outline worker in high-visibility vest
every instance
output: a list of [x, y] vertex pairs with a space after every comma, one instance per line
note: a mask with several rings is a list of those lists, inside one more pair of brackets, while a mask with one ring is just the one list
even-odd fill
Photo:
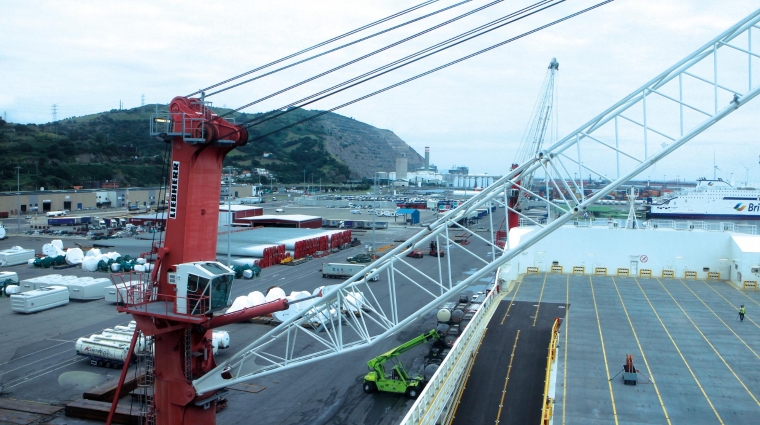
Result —
[[740, 322], [744, 322], [743, 321], [745, 314], [746, 311], [744, 305], [741, 305], [740, 309], [739, 310], [739, 316]]

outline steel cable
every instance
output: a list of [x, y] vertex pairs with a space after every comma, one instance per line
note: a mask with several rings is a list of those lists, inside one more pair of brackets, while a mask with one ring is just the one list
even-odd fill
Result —
[[[427, 71], [368, 94], [311, 116], [252, 139], [249, 141], [256, 141], [267, 137], [278, 132], [292, 127], [334, 111], [361, 101], [423, 77], [497, 48], [570, 19], [612, 2], [615, 0], [606, 0], [597, 4], [526, 32], [483, 49]], [[338, 91], [342, 91], [361, 83], [357, 83], [344, 88]], [[320, 98], [308, 103], [312, 103], [322, 99]], [[383, 73], [391, 72], [393, 68]], [[405, 66], [406, 64], [398, 66]]]
[[[340, 46], [299, 61], [287, 65], [277, 69], [254, 77], [246, 80], [210, 93], [205, 94], [206, 98], [240, 86], [295, 66], [320, 57], [344, 48], [348, 47], [377, 36], [394, 30], [442, 12], [472, 1], [473, 0], [466, 0], [459, 3], [452, 5], [431, 13], [414, 19], [390, 28], [381, 31], [365, 37]], [[226, 116], [237, 111], [242, 108], [238, 108], [237, 110], [232, 110], [221, 116]]]
[[190, 97], [205, 91], [228, 83], [235, 80], [251, 74], [260, 70], [284, 61], [331, 43], [393, 19], [439, 1], [440, 0], [429, 0], [412, 7], [393, 14], [389, 16], [365, 25], [338, 36], [319, 43], [315, 45], [289, 55], [236, 76], [204, 88], [188, 95], [185, 97]]
[[[267, 121], [261, 119], [273, 114], [277, 111], [290, 108], [308, 100], [367, 77], [399, 64], [409, 61], [405, 64], [392, 69], [394, 70], [417, 61], [412, 59], [439, 48], [439, 50], [419, 58], [418, 60], [440, 52], [504, 26], [519, 19], [513, 19], [521, 14], [540, 7], [545, 6], [534, 13], [556, 5], [567, 0], [542, 0], [534, 4], [453, 37], [412, 54], [355, 77], [279, 108], [266, 114], [241, 123], [246, 124], [256, 121], [253, 125]], [[249, 103], [230, 112], [235, 112], [254, 105], [296, 87], [339, 69], [363, 58], [362, 57], [286, 88]], [[468, 13], [474, 13], [504, 0], [498, 0]], [[503, 24], [486, 31], [489, 27], [499, 24]], [[457, 43], [454, 42], [468, 36], [470, 37]], [[289, 111], [286, 111], [276, 115], [279, 116]], [[451, 43], [455, 44], [441, 48]], [[511, 18], [510, 22], [503, 23]], [[483, 32], [474, 35], [479, 31]], [[554, 3], [547, 6], [548, 3]], [[523, 16], [529, 16], [533, 13]]]

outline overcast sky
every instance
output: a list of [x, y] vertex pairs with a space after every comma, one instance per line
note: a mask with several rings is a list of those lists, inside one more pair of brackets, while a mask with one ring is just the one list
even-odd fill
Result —
[[[4, 2], [0, 15], [3, 38], [0, 56], [0, 113], [15, 123], [44, 123], [53, 120], [52, 105], [56, 105], [58, 119], [123, 107], [130, 108], [144, 104], [167, 103], [175, 96], [185, 95], [422, 2], [394, 0], [374, 1], [323, 0], [195, 1], [52, 1]], [[454, 165], [469, 165], [471, 172], [502, 174], [513, 160], [552, 56], [559, 60], [558, 136], [566, 135], [759, 7], [757, 1], [661, 0], [617, 0], [605, 6], [452, 67], [337, 111], [341, 114], [394, 132], [421, 154], [430, 145], [432, 162], [445, 170]], [[693, 179], [702, 176], [712, 177], [715, 154], [719, 177], [760, 181], [758, 134], [760, 105], [750, 103], [652, 169], [652, 178]], [[209, 98], [217, 106], [238, 107], [482, 5], [487, 1], [475, 0], [403, 28]], [[269, 111], [528, 5], [533, 2], [509, 0], [245, 110], [249, 112]], [[591, 0], [569, 0], [557, 6], [428, 59], [307, 107], [325, 110], [597, 3]], [[360, 34], [367, 34], [457, 4], [458, 0], [441, 0]]]

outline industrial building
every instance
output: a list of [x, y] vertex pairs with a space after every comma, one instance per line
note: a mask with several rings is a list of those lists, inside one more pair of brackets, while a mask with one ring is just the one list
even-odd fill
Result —
[[[166, 195], [166, 191], [158, 187], [149, 188], [123, 188], [104, 190], [105, 189], [52, 190], [9, 192], [0, 193], [0, 213], [7, 213], [11, 216], [22, 214], [40, 214], [50, 211], [79, 211], [109, 208], [127, 208], [137, 210], [145, 210], [162, 204], [160, 197]], [[231, 187], [226, 186], [222, 187], [224, 194], [228, 189], [232, 194], [234, 198], [249, 198], [257, 195], [255, 185], [238, 185], [232, 184]]]

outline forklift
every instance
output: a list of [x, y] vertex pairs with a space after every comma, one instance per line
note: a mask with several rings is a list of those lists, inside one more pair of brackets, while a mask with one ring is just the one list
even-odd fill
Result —
[[[441, 338], [437, 330], [433, 329], [379, 356], [374, 358], [367, 363], [370, 372], [365, 375], [363, 388], [366, 393], [373, 393], [378, 391], [404, 394], [410, 398], [414, 399], [418, 396], [424, 386], [425, 382], [424, 377], [420, 375], [412, 377], [408, 374], [403, 365], [397, 358], [399, 355], [427, 342], [433, 340], [440, 341]], [[384, 364], [391, 361], [393, 365], [389, 373], [386, 372]]]
[[431, 241], [429, 247], [430, 247], [429, 254], [430, 255], [436, 257], [444, 257], [445, 253], [442, 249], [438, 249], [438, 245], [436, 241]]

